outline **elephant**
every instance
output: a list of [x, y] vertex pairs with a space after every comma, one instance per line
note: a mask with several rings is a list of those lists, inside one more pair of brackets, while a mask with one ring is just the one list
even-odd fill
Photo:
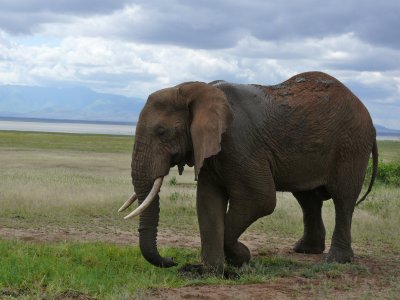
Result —
[[[276, 191], [292, 192], [302, 209], [304, 226], [303, 235], [294, 246], [294, 252], [321, 254], [325, 249], [325, 227], [320, 213], [324, 200], [333, 199], [335, 210], [335, 225], [330, 248], [325, 261], [343, 263], [350, 262], [354, 256], [351, 244], [351, 227], [353, 212], [357, 204], [364, 200], [371, 190], [377, 173], [378, 155], [375, 130], [369, 112], [359, 99], [342, 83], [330, 75], [320, 72], [306, 72], [294, 76], [282, 83], [270, 86], [255, 84], [235, 84], [220, 80], [209, 83], [199, 82], [187, 82], [157, 91], [150, 95], [139, 116], [132, 156], [131, 175], [135, 193], [119, 210], [124, 210], [138, 198], [139, 206], [124, 218], [140, 215], [139, 226], [139, 243], [142, 254], [147, 261], [158, 267], [169, 267], [177, 265], [173, 259], [161, 256], [157, 248], [157, 231], [160, 199], [158, 194], [164, 178], [175, 165], [181, 175], [185, 165], [194, 166], [195, 179], [197, 183], [196, 204], [201, 243], [201, 265], [223, 274], [225, 262], [236, 267], [248, 263], [251, 257], [249, 249], [237, 239], [256, 220], [273, 212], [276, 205]], [[356, 202], [361, 192], [370, 155], [372, 154], [372, 176], [366, 193]]]

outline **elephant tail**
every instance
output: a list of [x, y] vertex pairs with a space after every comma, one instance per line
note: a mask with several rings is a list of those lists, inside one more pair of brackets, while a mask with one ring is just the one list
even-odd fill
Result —
[[372, 173], [371, 178], [367, 192], [364, 195], [356, 204], [357, 207], [361, 202], [365, 200], [365, 199], [372, 189], [372, 187], [377, 176], [378, 168], [378, 149], [376, 140], [375, 139], [374, 144], [372, 150]]

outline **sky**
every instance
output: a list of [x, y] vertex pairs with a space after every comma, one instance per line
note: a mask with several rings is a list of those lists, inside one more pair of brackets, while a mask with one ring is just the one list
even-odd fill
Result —
[[298, 73], [315, 70], [329, 73], [343, 82], [360, 98], [370, 111], [375, 123], [400, 130], [400, 0], [337, 0], [333, 1], [299, 0], [199, 0], [195, 1], [129, 0], [0, 0], [0, 85], [9, 84], [48, 86], [84, 86], [98, 91], [144, 99], [152, 92], [187, 81], [203, 81], [208, 82], [219, 79], [240, 83], [277, 84]]

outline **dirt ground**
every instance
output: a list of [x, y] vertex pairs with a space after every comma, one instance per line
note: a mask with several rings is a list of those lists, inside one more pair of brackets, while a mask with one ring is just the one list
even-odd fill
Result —
[[[216, 285], [192, 286], [180, 288], [160, 289], [142, 292], [137, 295], [138, 298], [147, 299], [268, 299], [323, 299], [328, 298], [335, 299], [375, 299], [379, 298], [400, 299], [400, 294], [388, 294], [389, 289], [393, 291], [393, 283], [398, 287], [400, 283], [400, 267], [397, 262], [392, 259], [371, 259], [371, 256], [355, 256], [355, 263], [365, 266], [369, 270], [365, 276], [352, 276], [348, 274], [344, 276], [333, 276], [329, 279], [331, 286], [327, 286], [327, 282], [319, 279], [307, 278], [296, 276], [280, 278], [271, 282], [241, 285]], [[35, 229], [0, 228], [0, 237], [6, 239], [17, 239], [26, 241], [41, 242], [83, 241], [92, 242], [97, 241], [121, 244], [135, 244], [139, 241], [134, 233], [126, 231], [119, 231], [107, 234], [71, 229], [66, 230], [53, 228]], [[242, 238], [243, 242], [249, 246], [253, 256], [262, 255], [279, 255], [299, 261], [305, 262], [315, 261], [316, 263], [324, 259], [324, 255], [306, 255], [295, 253], [290, 248], [296, 240], [292, 239], [274, 238], [247, 233]], [[199, 237], [188, 236], [183, 233], [175, 232], [168, 230], [159, 231], [159, 244], [165, 246], [187, 247], [192, 248], [199, 247], [200, 243]], [[397, 270], [393, 282], [388, 282], [386, 274], [388, 270]], [[265, 247], [265, 241], [268, 241], [268, 248]], [[356, 253], [361, 252], [355, 246]], [[397, 287], [395, 291], [400, 291]]]

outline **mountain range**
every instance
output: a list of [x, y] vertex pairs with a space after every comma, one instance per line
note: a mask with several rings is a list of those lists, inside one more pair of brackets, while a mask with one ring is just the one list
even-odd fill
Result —
[[[88, 88], [82, 87], [65, 87], [61, 88], [53, 87], [24, 86], [12, 85], [4, 85], [0, 87], [0, 117], [26, 119], [44, 119], [92, 121], [127, 123], [136, 122], [145, 101], [140, 99], [133, 98], [117, 95], [96, 92]], [[391, 136], [400, 137], [400, 130], [391, 129], [375, 124], [379, 136]]]
[[53, 87], [21, 86], [15, 85], [4, 85], [0, 87], [0, 116], [5, 117], [32, 118], [59, 119], [73, 120], [102, 121], [133, 122], [137, 120], [140, 111], [144, 105], [144, 101], [139, 99], [116, 95], [96, 92], [90, 89], [83, 87], [65, 87], [61, 88]]
[[400, 130], [393, 129], [387, 128], [383, 126], [375, 124], [375, 126], [374, 124], [378, 136], [387, 136], [400, 137]]

